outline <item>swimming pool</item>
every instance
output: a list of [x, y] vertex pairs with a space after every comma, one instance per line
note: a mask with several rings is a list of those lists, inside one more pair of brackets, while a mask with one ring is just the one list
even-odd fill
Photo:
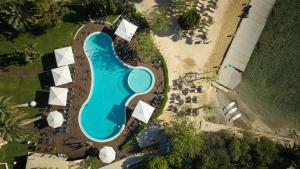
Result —
[[126, 106], [133, 97], [137, 95], [147, 93], [152, 89], [155, 80], [152, 72], [148, 68], [142, 67], [134, 67], [127, 65], [120, 60], [114, 51], [112, 39], [106, 33], [96, 32], [87, 37], [84, 44], [84, 49], [90, 65], [92, 76], [91, 90], [88, 98], [81, 108], [79, 115], [79, 125], [84, 134], [90, 139], [97, 142], [104, 142], [112, 140], [118, 136], [121, 133], [125, 126], [126, 118]]

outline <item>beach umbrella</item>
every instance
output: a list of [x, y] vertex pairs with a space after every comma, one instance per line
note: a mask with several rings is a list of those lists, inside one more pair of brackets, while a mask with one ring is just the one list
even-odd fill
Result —
[[128, 41], [130, 41], [135, 33], [138, 27], [135, 25], [131, 23], [124, 19], [123, 19], [119, 25], [115, 32], [115, 34], [124, 39]]
[[63, 124], [64, 120], [63, 116], [60, 112], [56, 111], [52, 111], [54, 112], [50, 112], [48, 116], [47, 115], [47, 119], [48, 125], [54, 128], [60, 127]]
[[67, 102], [68, 89], [67, 88], [51, 87], [50, 88], [50, 92], [49, 97], [48, 104], [53, 105], [62, 106], [66, 106]]
[[75, 63], [73, 52], [71, 47], [63, 47], [65, 48], [61, 48], [54, 50], [54, 51], [56, 62], [58, 67], [71, 64]]
[[68, 66], [63, 66], [58, 68], [52, 69], [51, 70], [52, 74], [55, 85], [56, 86], [62, 85], [65, 84], [72, 82], [72, 79], [70, 71]]
[[115, 160], [116, 153], [114, 149], [112, 147], [106, 146], [104, 147], [101, 149], [100, 148], [99, 154], [99, 158], [100, 158], [102, 162], [106, 163], [110, 163]]
[[149, 120], [155, 109], [155, 108], [148, 104], [140, 100], [137, 104], [132, 114], [132, 116], [141, 121], [145, 123], [148, 123]]

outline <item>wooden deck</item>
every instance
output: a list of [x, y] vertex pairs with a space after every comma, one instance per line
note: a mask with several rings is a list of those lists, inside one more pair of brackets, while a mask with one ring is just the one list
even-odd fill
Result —
[[[87, 153], [91, 154], [92, 152], [83, 147], [84, 148], [75, 149], [70, 146], [73, 143], [80, 143], [84, 141], [89, 140], [82, 132], [79, 126], [78, 119], [79, 112], [81, 107], [87, 98], [90, 90], [91, 82], [91, 72], [88, 61], [83, 49], [83, 44], [85, 40], [88, 35], [94, 32], [101, 31], [105, 32], [111, 35], [113, 39], [115, 39], [113, 32], [109, 29], [109, 25], [102, 25], [98, 24], [88, 23], [80, 29], [75, 38], [72, 47], [74, 51], [75, 64], [69, 67], [74, 67], [76, 71], [73, 83], [67, 84], [61, 87], [73, 88], [74, 94], [67, 98], [71, 101], [70, 106], [69, 115], [66, 133], [58, 133], [52, 128], [48, 126], [40, 129], [40, 138], [48, 138], [52, 140], [52, 144], [38, 144], [37, 149], [38, 152], [56, 154], [63, 154], [67, 155], [70, 159], [75, 159], [84, 157]], [[130, 118], [132, 111], [137, 103], [138, 100], [143, 100], [146, 102], [150, 102], [155, 98], [156, 94], [162, 92], [163, 84], [163, 71], [161, 67], [150, 64], [146, 64], [137, 62], [137, 65], [142, 65], [152, 70], [155, 76], [155, 85], [149, 93], [135, 97], [129, 104], [126, 111], [127, 117], [127, 121], [126, 126], [124, 130], [119, 137], [109, 142], [101, 143], [93, 142], [95, 147], [99, 149], [106, 145], [114, 147], [116, 149], [126, 138], [128, 134], [128, 126], [134, 120]], [[117, 152], [117, 159], [123, 158], [129, 155], [128, 152]]]

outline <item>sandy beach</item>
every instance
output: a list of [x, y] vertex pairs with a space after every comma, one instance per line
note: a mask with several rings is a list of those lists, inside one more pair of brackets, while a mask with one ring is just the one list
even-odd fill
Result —
[[[219, 66], [223, 58], [225, 52], [232, 38], [232, 36], [236, 30], [240, 18], [239, 17], [243, 8], [243, 4], [247, 3], [247, 0], [228, 0], [224, 1], [218, 1], [217, 8], [208, 14], [213, 18], [213, 24], [208, 27], [207, 35], [209, 43], [207, 44], [190, 44], [186, 43], [186, 38], [173, 38], [181, 31], [176, 31], [179, 25], [175, 25], [168, 34], [167, 36], [161, 36], [155, 35], [153, 36], [154, 40], [164, 57], [166, 61], [169, 71], [169, 82], [172, 87], [172, 81], [182, 75], [189, 72], [196, 72], [200, 73], [210, 69], [215, 66]], [[209, 82], [201, 81], [201, 85], [204, 89], [204, 93], [197, 94], [201, 101], [192, 107], [200, 107], [209, 103], [214, 95], [216, 89], [212, 87]], [[136, 5], [137, 10], [146, 15], [155, 5], [168, 6], [167, 2], [158, 5], [155, 0], [148, 0]], [[168, 122], [174, 117], [174, 113], [166, 110], [158, 119]], [[204, 113], [200, 112], [199, 116], [189, 118], [196, 120], [196, 124], [199, 124], [203, 118]], [[171, 90], [168, 94], [177, 93], [181, 92]], [[202, 1], [203, 5], [208, 1]], [[165, 109], [167, 109], [169, 103], [167, 103]]]

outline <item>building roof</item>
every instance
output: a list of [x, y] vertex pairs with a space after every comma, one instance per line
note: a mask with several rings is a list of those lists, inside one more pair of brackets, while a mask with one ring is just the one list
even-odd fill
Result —
[[52, 111], [54, 112], [50, 112], [48, 116], [47, 115], [47, 119], [48, 125], [54, 128], [60, 127], [63, 124], [64, 120], [63, 116], [60, 112], [56, 111]]
[[115, 34], [128, 41], [130, 41], [134, 35], [138, 27], [135, 25], [131, 23], [124, 19], [123, 19], [119, 25], [115, 32]]
[[134, 117], [139, 120], [145, 123], [149, 123], [148, 122], [151, 116], [155, 109], [155, 108], [148, 104], [140, 100], [139, 100], [132, 114], [132, 117]]
[[104, 146], [101, 150], [100, 148], [99, 154], [99, 158], [100, 158], [102, 162], [106, 163], [110, 163], [115, 160], [116, 153], [114, 149], [113, 148], [108, 146]]
[[62, 169], [68, 169], [68, 162], [63, 159], [61, 159], [54, 155], [45, 154], [37, 153], [30, 153], [29, 151], [26, 164], [26, 169], [30, 169], [45, 168]]
[[51, 70], [52, 74], [55, 85], [56, 86], [62, 85], [65, 84], [72, 82], [72, 79], [70, 71], [68, 66], [63, 66], [58, 68], [52, 69]]
[[66, 65], [73, 64], [75, 63], [73, 52], [71, 47], [63, 47], [65, 48], [61, 48], [54, 50], [56, 61], [58, 67]]
[[[238, 85], [240, 80], [236, 80], [240, 77], [239, 71], [243, 72], [246, 68], [256, 44], [265, 25], [268, 17], [276, 0], [251, 0], [249, 4], [251, 7], [247, 16], [247, 18], [243, 18], [237, 30], [230, 46], [227, 52], [224, 60], [219, 71], [219, 77], [217, 83], [230, 89], [234, 88]], [[238, 70], [229, 70], [225, 68], [228, 65], [233, 65], [231, 66]]]
[[52, 105], [65, 106], [66, 106], [67, 100], [68, 90], [67, 88], [51, 87], [50, 88], [50, 92], [49, 97], [48, 104]]

